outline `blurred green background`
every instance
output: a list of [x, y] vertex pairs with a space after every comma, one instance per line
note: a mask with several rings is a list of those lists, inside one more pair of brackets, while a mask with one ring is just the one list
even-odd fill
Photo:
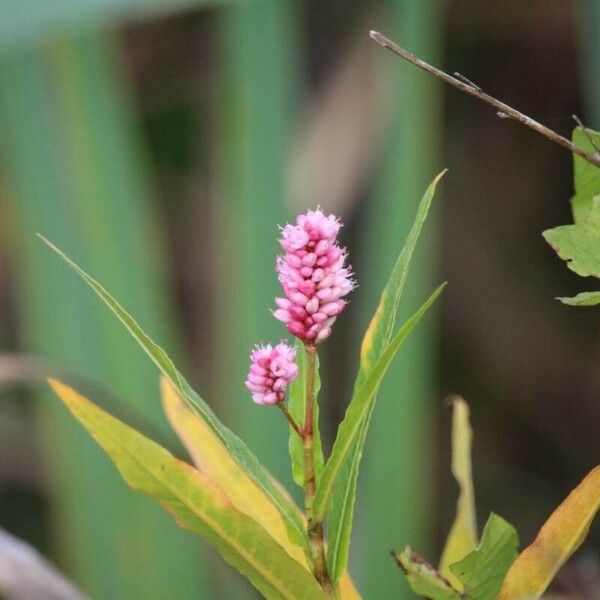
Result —
[[[425, 186], [443, 167], [450, 167], [410, 281], [407, 313], [440, 278], [450, 282], [437, 314], [410, 341], [381, 392], [361, 471], [350, 570], [365, 599], [410, 598], [388, 552], [409, 543], [430, 557], [437, 556], [454, 511], [456, 490], [449, 473], [449, 415], [442, 398], [455, 391], [470, 400], [475, 430], [475, 475], [481, 521], [493, 509], [514, 523], [527, 543], [550, 511], [600, 458], [600, 388], [598, 311], [566, 308], [552, 299], [578, 292], [582, 286], [543, 243], [541, 230], [570, 220], [571, 160], [569, 154], [403, 63], [368, 39], [368, 30], [378, 29], [430, 62], [460, 73], [568, 137], [575, 112], [590, 126], [600, 128], [600, 4], [595, 0], [541, 0], [484, 3], [473, 0], [295, 0], [0, 0], [0, 526], [33, 543], [94, 599], [253, 598], [256, 594], [205, 544], [181, 530], [148, 499], [128, 492], [108, 460], [45, 388], [40, 376], [56, 372], [88, 389], [93, 398], [176, 451], [180, 451], [160, 412], [155, 369], [109, 314], [34, 236], [43, 232], [108, 287], [173, 356], [209, 403], [291, 490], [285, 428], [278, 413], [254, 407], [242, 385], [250, 347], [259, 340], [276, 340], [284, 331], [269, 315], [275, 293], [276, 226], [315, 204], [344, 217], [343, 241], [349, 248], [360, 286], [324, 351], [323, 432], [328, 448], [349, 396], [360, 339]], [[555, 588], [570, 598], [594, 598], [600, 586], [600, 533], [596, 525], [587, 544], [561, 574]]]

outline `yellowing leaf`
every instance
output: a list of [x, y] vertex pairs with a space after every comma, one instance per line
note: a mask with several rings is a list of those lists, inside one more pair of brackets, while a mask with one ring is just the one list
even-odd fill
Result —
[[346, 571], [341, 577], [338, 583], [339, 593], [340, 600], [361, 600], [361, 596], [356, 589], [350, 577], [348, 572]]
[[447, 578], [456, 588], [462, 591], [463, 587], [459, 580], [450, 569], [450, 565], [462, 559], [475, 549], [477, 545], [477, 532], [475, 499], [472, 479], [471, 450], [473, 433], [469, 421], [469, 407], [463, 399], [457, 396], [453, 400], [452, 451], [452, 472], [459, 485], [460, 491], [455, 519], [452, 526], [443, 551], [439, 569], [441, 574]]
[[600, 466], [596, 466], [569, 495], [553, 513], [543, 526], [534, 542], [520, 554], [509, 570], [497, 600], [534, 600], [540, 598], [560, 568], [581, 544], [584, 540], [594, 517], [600, 508]]
[[[207, 424], [203, 422], [201, 416], [191, 409], [164, 375], [161, 380], [163, 408], [171, 425], [188, 451], [198, 469], [225, 492], [236, 508], [255, 520], [293, 557], [309, 569], [304, 551], [291, 541], [280, 513], [258, 486], [239, 467], [225, 447]], [[340, 595], [343, 600], [361, 600], [347, 571], [340, 579]], [[280, 487], [280, 483], [273, 478], [273, 485]], [[281, 488], [281, 493], [287, 496], [287, 491]], [[297, 518], [304, 519], [303, 515], [299, 514]]]
[[267, 599], [302, 600], [308, 598], [316, 600], [325, 600], [326, 596], [312, 575], [286, 552], [259, 524], [237, 509], [223, 491], [198, 470], [172, 456], [168, 451], [110, 415], [70, 388], [55, 380], [49, 380], [50, 385], [73, 414], [111, 458], [125, 480], [132, 488], [152, 496], [173, 516], [180, 526], [200, 534], [218, 549], [224, 559], [246, 576]]
[[239, 466], [225, 446], [213, 431], [197, 412], [193, 411], [166, 377], [161, 376], [160, 383], [163, 408], [169, 422], [190, 454], [194, 463], [203, 474], [225, 492], [236, 508], [256, 521], [279, 543], [284, 547], [289, 554], [308, 568], [304, 550], [290, 540], [281, 514], [260, 488], [254, 482]]

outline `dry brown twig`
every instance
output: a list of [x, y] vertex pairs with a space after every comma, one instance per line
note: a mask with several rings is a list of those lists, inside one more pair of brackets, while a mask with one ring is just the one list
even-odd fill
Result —
[[377, 43], [408, 62], [461, 91], [481, 100], [494, 108], [500, 118], [511, 119], [535, 131], [555, 143], [563, 147], [594, 165], [600, 168], [600, 152], [590, 153], [576, 145], [566, 138], [510, 106], [483, 91], [480, 87], [458, 73], [452, 76], [422, 60], [418, 58], [382, 34], [376, 31], [371, 31], [370, 35]]

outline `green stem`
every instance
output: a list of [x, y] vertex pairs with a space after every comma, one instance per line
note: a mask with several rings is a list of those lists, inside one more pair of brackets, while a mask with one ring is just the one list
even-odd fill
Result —
[[314, 521], [312, 517], [312, 506], [316, 488], [314, 461], [313, 431], [314, 427], [314, 405], [315, 401], [314, 386], [316, 371], [316, 355], [317, 349], [315, 345], [306, 343], [305, 347], [307, 362], [307, 377], [304, 427], [302, 432], [304, 456], [305, 484], [305, 505], [308, 522], [307, 531], [309, 543], [309, 548], [315, 577], [323, 588], [329, 594], [333, 594], [334, 589], [327, 570], [324, 541], [324, 530], [322, 521]]

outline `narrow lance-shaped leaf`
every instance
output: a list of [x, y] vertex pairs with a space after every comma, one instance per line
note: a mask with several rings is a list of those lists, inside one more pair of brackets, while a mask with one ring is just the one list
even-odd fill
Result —
[[300, 545], [304, 546], [305, 538], [302, 522], [298, 517], [297, 507], [293, 503], [273, 482], [271, 475], [238, 437], [221, 423], [211, 409], [193, 389], [176, 368], [164, 350], [149, 337], [134, 319], [108, 292], [104, 287], [79, 267], [58, 248], [44, 237], [39, 237], [75, 271], [117, 317], [160, 370], [182, 394], [186, 400], [201, 414], [203, 419], [229, 450], [239, 465], [265, 493], [282, 513], [291, 536]]
[[[175, 389], [167, 378], [163, 376], [161, 382], [163, 408], [171, 425], [188, 451], [199, 470], [223, 490], [236, 507], [260, 524], [293, 558], [308, 568], [306, 553], [298, 546], [290, 542], [287, 530], [284, 525], [281, 515], [263, 492], [233, 459], [226, 448], [202, 418], [198, 412], [192, 410]], [[359, 600], [360, 597], [346, 571], [340, 580], [341, 599], [346, 600]], [[297, 519], [304, 521], [304, 516], [297, 508]], [[282, 489], [282, 493], [287, 495], [287, 491]], [[275, 485], [280, 486], [279, 482], [274, 481]]]
[[[357, 394], [363, 382], [383, 352], [391, 338], [413, 255], [424, 223], [428, 214], [438, 183], [447, 171], [442, 171], [428, 187], [419, 204], [414, 222], [408, 235], [406, 242], [397, 259], [389, 279], [383, 291], [378, 305], [365, 334], [361, 346], [359, 369], [355, 383], [353, 397]], [[354, 443], [351, 458], [344, 467], [343, 472], [339, 479], [340, 483], [334, 491], [335, 498], [329, 520], [329, 543], [327, 557], [329, 571], [333, 579], [337, 578], [347, 565], [358, 472], [359, 465], [374, 404], [361, 425], [361, 430]]]
[[460, 490], [456, 514], [441, 557], [439, 569], [442, 575], [448, 578], [458, 590], [462, 591], [462, 586], [460, 582], [450, 569], [450, 565], [460, 560], [476, 548], [478, 539], [475, 501], [472, 477], [471, 450], [473, 433], [469, 420], [469, 406], [461, 397], [453, 397], [452, 450], [452, 471]]
[[166, 377], [161, 375], [160, 384], [163, 408], [169, 422], [188, 451], [198, 469], [212, 482], [222, 489], [237, 509], [250, 517], [265, 529], [290, 555], [308, 568], [305, 551], [298, 546], [290, 542], [287, 529], [281, 514], [259, 486], [244, 472], [218, 437], [197, 412], [192, 410], [189, 405]]
[[173, 516], [180, 526], [200, 534], [218, 549], [224, 559], [246, 576], [267, 599], [299, 599], [309, 598], [325, 600], [324, 593], [310, 573], [289, 555], [260, 525], [238, 510], [221, 489], [201, 473], [186, 463], [175, 458], [168, 451], [110, 415], [70, 388], [55, 380], [50, 380], [50, 385], [73, 414], [111, 458], [125, 480], [132, 488], [152, 496]]
[[313, 507], [313, 515], [315, 520], [323, 520], [331, 506], [333, 491], [346, 464], [352, 457], [353, 444], [361, 432], [361, 424], [371, 409], [379, 385], [397, 352], [410, 333], [437, 298], [445, 287], [445, 283], [438, 287], [418, 310], [405, 322], [393, 338], [365, 380], [360, 389], [354, 397], [339, 428], [332, 452], [323, 472], [320, 484], [315, 495]]
[[403, 571], [411, 588], [415, 593], [432, 600], [462, 600], [461, 594], [452, 586], [450, 582], [439, 573], [428, 563], [408, 546], [404, 551], [399, 554], [395, 554], [394, 557], [398, 565]]
[[450, 566], [452, 573], [461, 581], [466, 597], [473, 600], [495, 600], [500, 589], [505, 576], [509, 568], [517, 556], [518, 538], [517, 533], [513, 526], [497, 515], [492, 512], [485, 526], [479, 546], [460, 561]]
[[600, 508], [600, 466], [596, 466], [556, 509], [542, 527], [533, 543], [523, 551], [512, 565], [504, 581], [498, 600], [534, 600], [541, 597], [558, 571], [585, 539], [591, 523]]
[[355, 390], [360, 386], [385, 349], [392, 336], [401, 299], [403, 294], [411, 263], [422, 228], [429, 212], [438, 183], [448, 170], [445, 170], [438, 174], [428, 188], [420, 201], [414, 221], [405, 243], [396, 261], [387, 284], [382, 292], [379, 303], [365, 334], [361, 345], [359, 370], [355, 384]]
[[[288, 410], [296, 422], [302, 426], [305, 416], [307, 373], [307, 361], [306, 352], [302, 343], [297, 340], [296, 345], [297, 352], [296, 359], [299, 369], [298, 376], [289, 388]], [[316, 374], [314, 384], [314, 395], [315, 399], [313, 433], [314, 464], [315, 476], [318, 485], [324, 465], [324, 460], [319, 425], [319, 414], [318, 395], [321, 384], [319, 373], [319, 364], [318, 357], [316, 357]], [[300, 487], [304, 488], [304, 456], [302, 440], [290, 425], [289, 449], [292, 465], [292, 473], [294, 480]]]

